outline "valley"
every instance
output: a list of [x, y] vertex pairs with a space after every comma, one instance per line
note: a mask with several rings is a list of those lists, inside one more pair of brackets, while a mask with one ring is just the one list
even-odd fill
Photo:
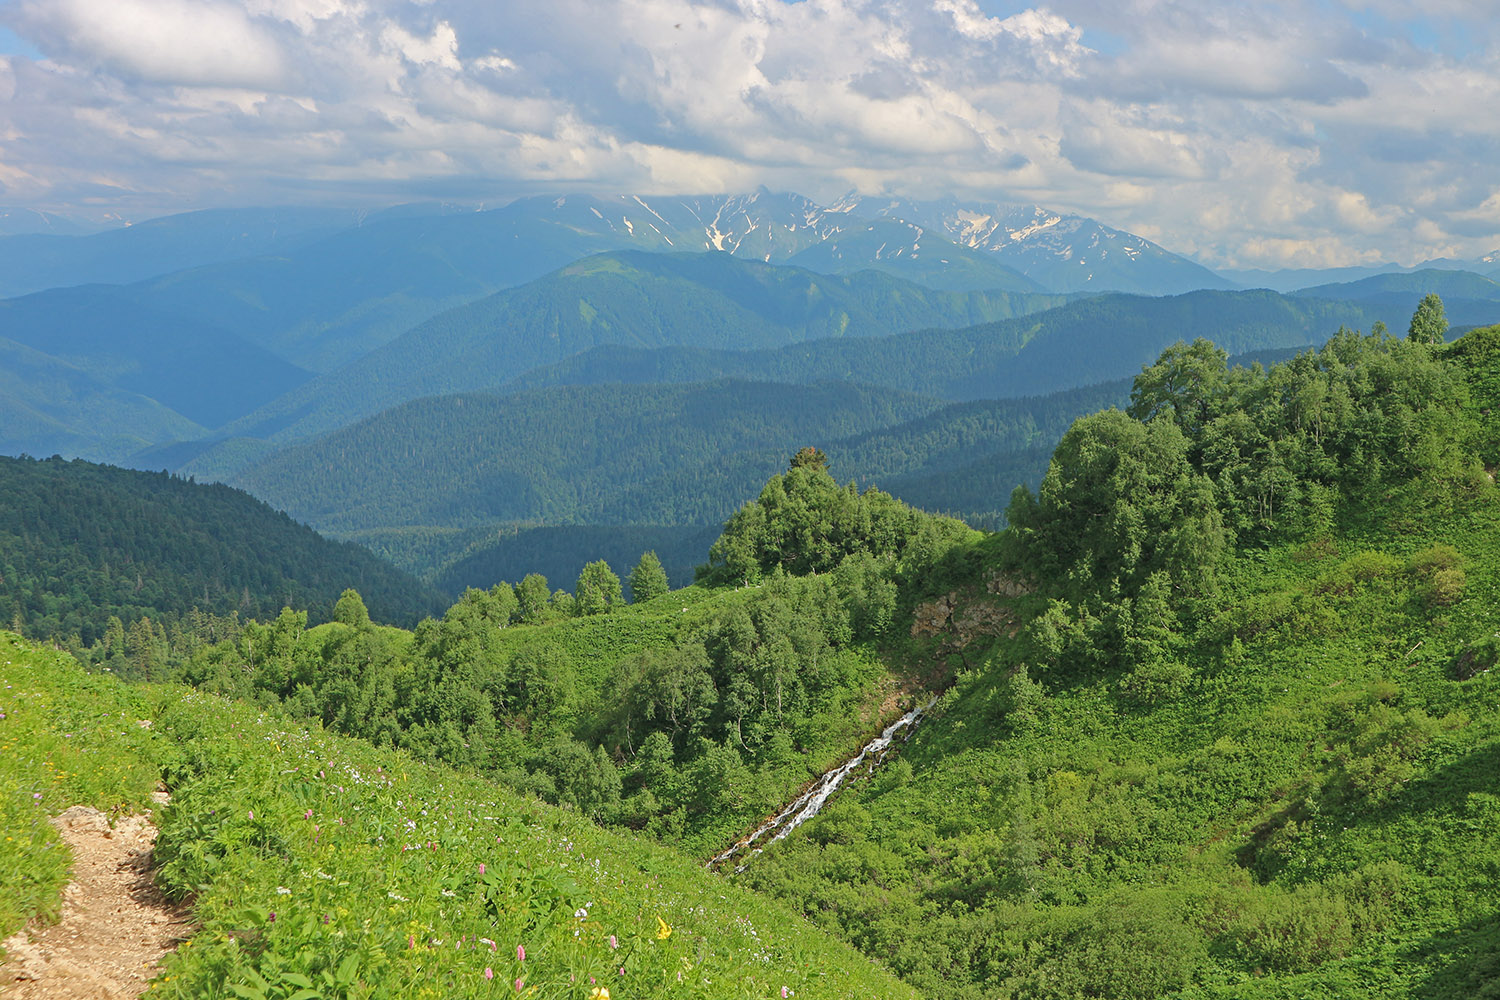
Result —
[[[1308, 283], [1253, 289], [1128, 232], [1040, 207], [848, 197], [829, 205], [765, 190], [739, 197], [537, 196], [478, 213], [422, 205], [350, 219], [336, 211], [209, 213], [93, 236], [0, 238], [19, 264], [0, 312], [0, 375], [15, 389], [1, 406], [0, 639], [1, 938], [55, 915], [68, 864], [48, 817], [77, 804], [122, 817], [167, 792], [153, 864], [154, 882], [197, 921], [150, 991], [180, 997], [584, 996], [1073, 998], [1472, 997], [1500, 985], [1495, 788], [1500, 433], [1500, 285], [1472, 266], [1308, 273]], [[810, 801], [820, 810], [766, 826]]]

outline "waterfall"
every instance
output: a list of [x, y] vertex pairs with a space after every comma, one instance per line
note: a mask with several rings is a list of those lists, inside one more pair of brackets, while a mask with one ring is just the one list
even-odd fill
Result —
[[[823, 775], [808, 789], [778, 813], [728, 849], [709, 860], [707, 867], [716, 868], [750, 848], [769, 834], [768, 844], [787, 836], [793, 829], [815, 816], [826, 802], [848, 777], [866, 761], [878, 764], [900, 731], [915, 726], [937, 699], [933, 698], [925, 705], [911, 710], [885, 728], [881, 734], [866, 744], [856, 756]], [[744, 870], [748, 859], [734, 868], [737, 873]], [[750, 851], [750, 855], [758, 854], [764, 849], [764, 844]]]

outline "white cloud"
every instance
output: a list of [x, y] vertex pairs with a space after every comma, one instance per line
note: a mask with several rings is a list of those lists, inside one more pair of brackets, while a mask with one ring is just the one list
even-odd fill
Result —
[[30, 0], [19, 7], [23, 25], [62, 49], [65, 55], [102, 65], [124, 76], [160, 82], [275, 88], [286, 81], [290, 68], [273, 38], [238, 5], [199, 0]]
[[1442, 0], [1420, 47], [1407, 8], [1380, 0], [1316, 0], [1233, 6], [1174, 0], [1058, 0], [1046, 6], [978, 0], [157, 0], [15, 0], [0, 19], [46, 55], [37, 62], [13, 55], [0, 75], [0, 183], [5, 195], [55, 207], [110, 203], [138, 216], [221, 201], [264, 202], [302, 190], [332, 197], [343, 184], [371, 199], [402, 200], [461, 190], [491, 201], [551, 184], [613, 190], [743, 190], [761, 182], [827, 197], [850, 183], [871, 191], [1029, 201], [1088, 214], [1220, 263], [1361, 260], [1374, 253], [1415, 261], [1439, 248], [1480, 251], [1500, 244], [1492, 166], [1500, 149], [1492, 96], [1500, 87], [1500, 34], [1485, 5]]

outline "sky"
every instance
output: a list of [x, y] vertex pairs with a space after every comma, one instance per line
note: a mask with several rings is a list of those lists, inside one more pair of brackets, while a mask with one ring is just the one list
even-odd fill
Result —
[[762, 185], [827, 201], [847, 192], [1039, 205], [1087, 215], [1218, 267], [1319, 267], [1477, 257], [1500, 247], [1500, 0], [1306, 0], [1241, 4], [1180, 0], [1060, 0], [1047, 6], [980, 0], [0, 0], [0, 206], [41, 209], [93, 219], [137, 219], [207, 207], [304, 203], [380, 205], [437, 199], [493, 207], [521, 195], [567, 191], [696, 194], [748, 191]]

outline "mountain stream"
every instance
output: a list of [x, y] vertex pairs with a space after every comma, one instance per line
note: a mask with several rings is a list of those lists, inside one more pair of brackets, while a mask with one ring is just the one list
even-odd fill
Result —
[[[735, 868], [736, 872], [743, 871], [750, 857], [760, 853], [767, 845], [785, 837], [794, 829], [815, 816], [839, 787], [867, 761], [872, 771], [884, 758], [896, 737], [902, 730], [914, 728], [936, 699], [934, 698], [922, 706], [912, 709], [889, 725], [854, 757], [825, 774], [783, 809], [725, 851], [710, 859], [706, 867], [716, 869], [738, 856], [749, 852]], [[768, 837], [760, 847], [754, 844]]]

